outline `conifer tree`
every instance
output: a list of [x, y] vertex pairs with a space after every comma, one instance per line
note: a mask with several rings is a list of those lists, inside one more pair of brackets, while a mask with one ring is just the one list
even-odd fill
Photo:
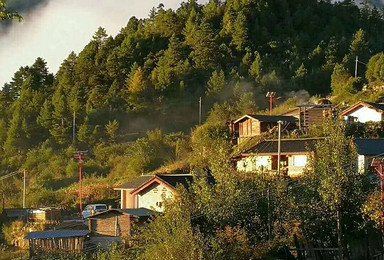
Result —
[[224, 89], [225, 85], [225, 75], [222, 69], [220, 72], [214, 71], [212, 74], [212, 75], [207, 84], [207, 90], [206, 92], [207, 96], [214, 96], [218, 94]]
[[240, 12], [238, 15], [234, 24], [232, 36], [232, 44], [235, 46], [237, 51], [244, 51], [248, 44], [248, 27], [247, 18], [244, 13]]
[[249, 74], [254, 80], [258, 82], [261, 79], [262, 75], [262, 62], [260, 54], [256, 51], [255, 54], [255, 59], [251, 66], [249, 70]]
[[148, 90], [148, 85], [146, 77], [141, 67], [139, 67], [135, 72], [132, 78], [129, 78], [128, 83], [128, 87], [129, 93], [134, 94], [141, 94], [147, 90]]
[[217, 46], [217, 37], [208, 23], [203, 22], [191, 38], [190, 45], [192, 49], [190, 56], [194, 62], [197, 69], [204, 70], [216, 68], [217, 64], [218, 53]]

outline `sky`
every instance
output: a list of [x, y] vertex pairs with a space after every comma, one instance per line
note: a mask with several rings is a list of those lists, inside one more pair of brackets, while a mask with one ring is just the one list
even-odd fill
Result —
[[[135, 16], [139, 18], [143, 18], [147, 17], [151, 8], [158, 6], [160, 2], [164, 4], [166, 8], [178, 8], [182, 0], [49, 0], [47, 4], [42, 5], [38, 8], [27, 14], [23, 14], [24, 21], [21, 23], [13, 23], [6, 33], [0, 33], [0, 88], [7, 82], [11, 81], [13, 75], [21, 66], [32, 65], [34, 61], [37, 57], [42, 57], [47, 61], [50, 72], [56, 73], [60, 65], [67, 56], [73, 51], [79, 53], [91, 39], [99, 26], [106, 28], [108, 34], [115, 36], [121, 28], [125, 26], [131, 16]], [[198, 2], [202, 4], [209, 0], [199, 0]]]

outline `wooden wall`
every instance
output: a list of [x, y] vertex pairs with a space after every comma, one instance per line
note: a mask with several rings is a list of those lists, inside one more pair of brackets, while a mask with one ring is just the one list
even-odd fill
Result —
[[85, 237], [75, 237], [71, 238], [65, 238], [43, 239], [33, 239], [29, 240], [29, 247], [32, 252], [40, 252], [38, 251], [45, 252], [79, 252], [83, 250], [85, 245]]
[[252, 119], [247, 119], [239, 123], [239, 137], [250, 137], [258, 135], [260, 135], [261, 131], [261, 126], [259, 121]]
[[133, 221], [134, 219], [131, 215], [120, 214], [109, 212], [111, 213], [106, 213], [101, 215], [96, 218], [89, 219], [89, 229], [92, 234], [96, 236], [112, 236], [114, 237], [129, 236], [131, 232], [132, 224], [131, 217]]

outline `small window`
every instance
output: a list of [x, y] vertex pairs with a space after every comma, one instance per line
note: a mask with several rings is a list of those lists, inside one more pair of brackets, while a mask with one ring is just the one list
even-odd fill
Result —
[[303, 155], [304, 156], [293, 156], [293, 166], [298, 167], [305, 167], [307, 164], [307, 156]]
[[158, 191], [157, 187], [156, 189], [155, 187], [153, 190], [153, 193], [157, 193]]
[[167, 189], [165, 187], [162, 189], [162, 193], [165, 194], [167, 193]]

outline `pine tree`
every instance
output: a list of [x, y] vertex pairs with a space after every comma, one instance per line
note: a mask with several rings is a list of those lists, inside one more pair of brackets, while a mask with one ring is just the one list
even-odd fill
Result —
[[117, 134], [118, 128], [119, 130], [119, 125], [120, 125], [118, 121], [114, 120], [113, 122], [109, 121], [109, 122], [105, 127], [106, 134], [109, 136], [111, 142], [116, 142]]
[[248, 25], [247, 18], [244, 13], [240, 12], [237, 17], [235, 22], [234, 25], [232, 36], [232, 43], [236, 48], [237, 51], [244, 51], [248, 44]]
[[204, 70], [214, 69], [217, 65], [218, 52], [217, 47], [217, 37], [208, 23], [203, 22], [198, 29], [191, 38], [190, 45], [192, 49], [190, 56], [194, 62], [197, 69]]
[[255, 52], [255, 59], [251, 66], [249, 70], [249, 74], [253, 79], [257, 81], [257, 82], [261, 80], [262, 74], [262, 62], [260, 54], [257, 52]]
[[129, 93], [134, 94], [141, 94], [148, 90], [148, 85], [146, 77], [141, 67], [139, 67], [135, 72], [132, 78], [129, 78], [128, 83], [128, 87]]
[[225, 85], [225, 75], [223, 71], [221, 70], [220, 72], [214, 71], [212, 74], [212, 75], [207, 84], [207, 90], [206, 92], [207, 96], [214, 96], [218, 94], [224, 89]]
[[152, 72], [151, 78], [156, 90], [165, 90], [176, 89], [179, 85], [181, 80], [180, 76], [184, 74], [187, 69], [183, 60], [182, 53], [183, 51], [182, 46], [178, 38], [174, 35], [170, 38], [169, 48], [165, 51], [163, 56], [159, 60], [158, 65]]

